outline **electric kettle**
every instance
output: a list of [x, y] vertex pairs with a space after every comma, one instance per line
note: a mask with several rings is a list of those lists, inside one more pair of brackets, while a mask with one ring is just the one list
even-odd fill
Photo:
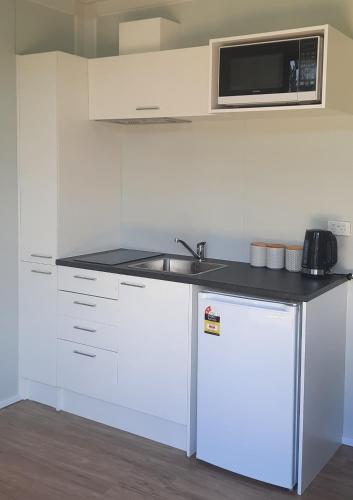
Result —
[[314, 276], [323, 276], [331, 272], [332, 267], [337, 263], [337, 240], [331, 231], [315, 229], [307, 230], [305, 235], [302, 264], [302, 272], [307, 275]]

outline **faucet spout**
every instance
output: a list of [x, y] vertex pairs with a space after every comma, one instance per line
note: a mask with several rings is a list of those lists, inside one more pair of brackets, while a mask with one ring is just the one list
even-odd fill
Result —
[[180, 244], [184, 246], [195, 259], [201, 262], [205, 260], [205, 250], [206, 242], [201, 242], [197, 244], [197, 252], [194, 251], [184, 240], [177, 238], [175, 238], [175, 242]]

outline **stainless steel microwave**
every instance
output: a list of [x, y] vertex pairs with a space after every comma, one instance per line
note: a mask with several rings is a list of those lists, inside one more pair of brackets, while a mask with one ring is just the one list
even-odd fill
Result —
[[323, 37], [319, 36], [272, 41], [221, 47], [219, 55], [219, 85], [218, 104], [222, 106], [237, 107], [285, 105], [316, 103], [321, 102], [323, 46]]

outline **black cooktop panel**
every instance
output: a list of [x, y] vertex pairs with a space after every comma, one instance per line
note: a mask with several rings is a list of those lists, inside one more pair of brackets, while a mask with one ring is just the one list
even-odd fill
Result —
[[135, 261], [158, 256], [162, 254], [159, 253], [127, 249], [118, 249], [114, 250], [91, 254], [84, 255], [74, 259], [77, 262], [97, 264], [111, 266], [113, 266], [133, 261]]

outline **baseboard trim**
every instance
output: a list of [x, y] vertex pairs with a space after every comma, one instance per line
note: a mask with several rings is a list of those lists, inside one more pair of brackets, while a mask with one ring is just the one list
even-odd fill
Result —
[[11, 405], [17, 403], [23, 399], [18, 395], [17, 395], [15, 396], [14, 396], [5, 400], [0, 401], [0, 409], [2, 409]]
[[186, 423], [185, 425], [166, 420], [121, 406], [55, 387], [27, 380], [25, 384], [22, 384], [25, 388], [26, 399], [50, 406], [54, 408], [116, 428], [163, 444], [186, 451], [187, 445], [187, 435], [188, 429]]
[[353, 447], [353, 438], [343, 437], [342, 440], [342, 444]]

